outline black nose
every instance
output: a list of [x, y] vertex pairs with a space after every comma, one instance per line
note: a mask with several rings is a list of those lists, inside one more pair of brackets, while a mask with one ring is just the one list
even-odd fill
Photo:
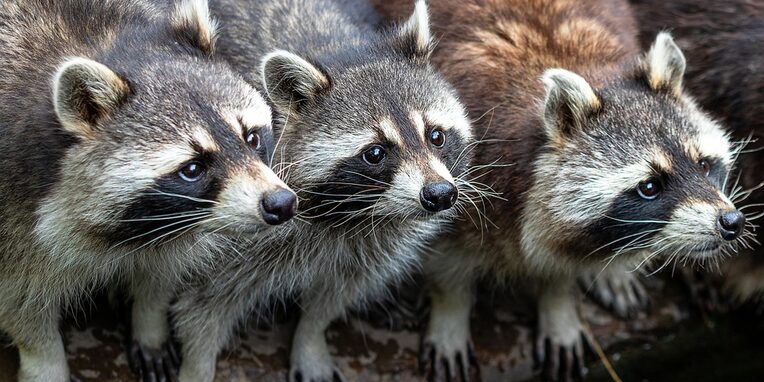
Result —
[[746, 221], [745, 215], [739, 211], [732, 211], [730, 212], [726, 212], [721, 215], [718, 221], [719, 230], [721, 235], [725, 240], [730, 241], [737, 239], [743, 232]]
[[271, 225], [279, 225], [289, 220], [295, 215], [297, 207], [297, 202], [296, 195], [289, 190], [281, 189], [282, 190], [265, 194], [261, 202], [261, 208], [264, 221]]
[[449, 182], [439, 182], [430, 184], [429, 184], [422, 188], [420, 195], [420, 200], [423, 207], [430, 212], [437, 212], [449, 209], [453, 206], [457, 199], [458, 195], [458, 191], [456, 187]]

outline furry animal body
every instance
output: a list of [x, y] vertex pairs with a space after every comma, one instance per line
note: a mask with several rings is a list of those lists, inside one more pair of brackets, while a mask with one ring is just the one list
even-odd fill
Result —
[[0, 54], [4, 63], [0, 69], [0, 162], [7, 171], [0, 186], [0, 329], [8, 334], [20, 351], [20, 381], [62, 382], [70, 379], [58, 326], [60, 314], [93, 288], [115, 279], [129, 286], [136, 298], [134, 339], [147, 347], [164, 342], [167, 313], [145, 310], [147, 299], [166, 299], [182, 276], [217, 255], [230, 236], [258, 232], [268, 223], [291, 216], [289, 212], [268, 216], [273, 209], [263, 205], [273, 193], [285, 192], [295, 197], [265, 163], [273, 146], [270, 108], [256, 90], [224, 64], [210, 60], [215, 34], [204, 1], [182, 1], [167, 15], [145, 2], [116, 0], [5, 1], [0, 4]]
[[417, 263], [424, 244], [474, 196], [465, 176], [469, 159], [466, 149], [473, 140], [465, 110], [452, 89], [428, 63], [431, 46], [427, 9], [422, 1], [405, 24], [380, 33], [372, 24], [377, 15], [364, 1], [260, 1], [224, 0], [213, 3], [213, 14], [226, 22], [218, 43], [218, 53], [267, 94], [277, 114], [279, 142], [275, 156], [300, 198], [301, 217], [269, 235], [260, 236], [253, 246], [241, 248], [242, 260], [220, 264], [218, 269], [182, 295], [171, 310], [182, 349], [181, 381], [212, 381], [215, 371], [216, 358], [238, 324], [267, 302], [295, 295], [303, 313], [292, 342], [290, 381], [325, 381], [343, 377], [334, 366], [323, 334], [327, 326], [350, 306], [359, 306], [385, 292], [388, 285], [405, 277]]
[[[442, 1], [431, 3], [433, 29], [442, 36], [433, 55], [433, 62], [456, 87], [476, 124], [475, 133], [484, 143], [476, 146], [474, 164], [505, 163], [511, 165], [492, 169], [480, 178], [509, 200], [495, 203], [484, 212], [493, 225], [462, 223], [455, 226], [456, 233], [438, 238], [441, 255], [429, 257], [424, 269], [431, 285], [432, 311], [421, 354], [435, 378], [468, 378], [470, 344], [469, 317], [474, 281], [483, 276], [501, 283], [513, 279], [526, 282], [538, 297], [538, 321], [535, 357], [542, 363], [546, 379], [565, 379], [576, 373], [582, 356], [581, 325], [571, 292], [571, 281], [579, 274], [621, 263], [637, 268], [656, 256], [662, 261], [712, 262], [735, 250], [750, 234], [744, 231], [745, 218], [725, 193], [735, 150], [723, 129], [696, 106], [683, 87], [685, 58], [668, 34], [659, 34], [646, 54], [639, 53], [635, 23], [626, 2], [605, 0], [584, 1]], [[375, 1], [376, 6], [393, 19], [410, 7], [410, 1]]]
[[[764, 139], [764, 121], [760, 116], [764, 114], [764, 50], [750, 48], [764, 45], [764, 3], [759, 1], [739, 0], [720, 2], [698, 1], [680, 1], [662, 2], [650, 0], [631, 1], [640, 27], [640, 39], [643, 44], [649, 44], [650, 35], [661, 29], [670, 29], [677, 40], [677, 44], [686, 52], [688, 59], [686, 86], [702, 106], [726, 122], [735, 138], [742, 141], [751, 140], [739, 160], [733, 201], [744, 205], [740, 207], [749, 217], [749, 221], [755, 224], [764, 204], [764, 193], [761, 189], [763, 180], [764, 154], [761, 149]], [[724, 288], [734, 303], [743, 303], [753, 299], [764, 301], [764, 279], [760, 276], [764, 271], [764, 263], [759, 256], [744, 256], [726, 261], [722, 266], [725, 277]], [[757, 255], [763, 253], [760, 245], [748, 252]], [[759, 232], [757, 238], [760, 243], [762, 238]]]

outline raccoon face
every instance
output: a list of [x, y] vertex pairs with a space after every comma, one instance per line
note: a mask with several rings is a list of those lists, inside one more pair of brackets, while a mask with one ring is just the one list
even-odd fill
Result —
[[283, 223], [295, 214], [297, 196], [268, 168], [274, 142], [271, 130], [271, 111], [261, 96], [226, 67], [185, 55], [141, 55], [141, 51], [127, 50], [122, 57], [110, 57], [109, 66], [84, 58], [72, 58], [59, 67], [53, 79], [53, 104], [61, 127], [77, 138], [77, 142], [68, 152], [63, 164], [62, 184], [58, 186], [40, 215], [56, 217], [62, 214], [117, 244], [156, 244], [171, 240], [189, 232], [217, 232], [230, 235], [250, 233], [265, 226]]
[[429, 218], [448, 215], [459, 200], [460, 177], [468, 163], [463, 151], [472, 139], [466, 112], [450, 87], [427, 63], [430, 41], [426, 10], [421, 2], [411, 20], [394, 34], [365, 51], [354, 51], [351, 58], [325, 67], [287, 52], [278, 51], [266, 56], [262, 66], [263, 84], [283, 124], [283, 151], [278, 149], [275, 157], [289, 167], [289, 184], [299, 189], [304, 216], [350, 223], [367, 220], [369, 225], [383, 219]]
[[[570, 248], [589, 259], [606, 253], [609, 259], [626, 254], [639, 254], [701, 261], [732, 250], [744, 240], [746, 219], [727, 196], [727, 179], [732, 166], [734, 151], [726, 133], [682, 93], [681, 82], [686, 61], [668, 34], [660, 34], [635, 78], [624, 79], [607, 85], [595, 92], [584, 79], [570, 72], [558, 69], [546, 71], [543, 80], [547, 89], [543, 118], [549, 143], [536, 166], [537, 183], [532, 193], [531, 221], [554, 228], [560, 245]], [[529, 233], [525, 245], [532, 245]]]

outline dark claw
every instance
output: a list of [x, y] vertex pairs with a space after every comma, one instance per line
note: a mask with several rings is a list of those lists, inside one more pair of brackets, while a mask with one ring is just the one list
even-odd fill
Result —
[[469, 380], [468, 371], [467, 367], [466, 367], [464, 358], [461, 352], [457, 352], [456, 355], [456, 367], [459, 374], [458, 374], [462, 382], [463, 381], [467, 381]]
[[631, 280], [627, 280], [626, 283], [620, 286], [614, 284], [612, 279], [608, 278], [597, 280], [590, 278], [582, 277], [579, 281], [579, 285], [584, 289], [588, 297], [604, 309], [623, 319], [635, 319], [641, 311], [648, 311], [650, 307], [651, 303], [649, 296], [646, 289], [636, 277]]
[[535, 349], [534, 356], [534, 368], [541, 369], [541, 380], [558, 382], [565, 381], [581, 381], [587, 372], [584, 362], [585, 347], [590, 345], [582, 333], [581, 341], [571, 346], [561, 346], [553, 344], [550, 338], [545, 338], [543, 342], [543, 349]]
[[465, 382], [481, 380], [478, 362], [472, 343], [468, 344], [466, 352], [458, 352], [453, 355], [453, 359], [438, 354], [434, 345], [428, 342], [421, 345], [418, 360], [419, 372], [429, 381], [461, 381]]
[[178, 357], [174, 344], [169, 344], [158, 350], [146, 349], [133, 340], [130, 346], [128, 357], [130, 368], [139, 378], [143, 382], [177, 382], [177, 370], [180, 364], [180, 357]]
[[439, 362], [436, 363], [435, 373], [432, 380], [436, 380], [445, 378], [445, 381], [450, 382], [451, 380], [450, 375], [450, 371], [447, 359], [443, 357], [441, 357]]
[[346, 381], [343, 374], [339, 369], [335, 367], [333, 373], [332, 378], [332, 382], [346, 382]]
[[433, 364], [434, 358], [434, 346], [430, 343], [425, 343], [420, 346], [418, 361], [419, 371], [421, 375], [427, 375], [429, 367]]
[[554, 381], [557, 374], [557, 370], [559, 369], [560, 347], [552, 344], [550, 339], [546, 338], [545, 341], [545, 349], [546, 357], [543, 361], [542, 380], [547, 381]]

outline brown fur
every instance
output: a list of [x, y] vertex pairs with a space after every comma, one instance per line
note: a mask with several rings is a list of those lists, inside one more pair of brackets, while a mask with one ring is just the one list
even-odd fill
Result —
[[[653, 257], [667, 252], [659, 237], [669, 238], [672, 253], [690, 256], [696, 252], [722, 248], [718, 217], [734, 208], [719, 189], [731, 162], [729, 144], [723, 130], [698, 109], [682, 88], [686, 59], [668, 34], [659, 34], [649, 52], [642, 57], [637, 38], [636, 22], [626, 0], [443, 0], [431, 2], [431, 23], [438, 44], [431, 58], [443, 75], [455, 85], [473, 118], [475, 135], [482, 142], [474, 151], [475, 172], [491, 171], [477, 176], [506, 199], [477, 206], [491, 223], [459, 223], [453, 234], [441, 236], [435, 244], [438, 256], [426, 256], [424, 268], [429, 283], [432, 306], [428, 327], [422, 342], [422, 355], [430, 360], [445, 360], [448, 377], [454, 378], [469, 349], [469, 311], [472, 285], [481, 275], [502, 283], [517, 278], [526, 282], [524, 290], [536, 292], [539, 313], [535, 349], [547, 377], [578, 368], [561, 366], [558, 359], [581, 359], [581, 324], [571, 292], [573, 278], [583, 271], [606, 268], [611, 262], [632, 267], [647, 255]], [[390, 19], [399, 19], [411, 6], [409, 1], [375, 1], [378, 8]], [[647, 184], [661, 186], [667, 181], [670, 187], [651, 198], [641, 188]], [[699, 163], [714, 157], [717, 173], [703, 172]], [[559, 354], [542, 354], [547, 341]], [[654, 235], [647, 243], [633, 246], [647, 235]], [[655, 224], [654, 230], [643, 231], [644, 223]]]
[[[526, 193], [531, 184], [533, 162], [545, 140], [537, 106], [545, 94], [540, 78], [546, 68], [559, 67], [579, 73], [595, 88], [610, 79], [629, 71], [639, 53], [636, 28], [628, 6], [619, 1], [605, 0], [569, 1], [505, 0], [442, 0], [430, 2], [432, 30], [439, 41], [432, 60], [450, 82], [455, 85], [475, 122], [475, 136], [495, 143], [487, 144], [477, 151], [474, 163], [491, 163], [497, 160], [513, 166], [493, 170], [493, 188], [503, 193], [508, 201], [493, 201], [494, 208], [487, 210], [488, 218], [503, 229], [481, 232], [466, 225], [461, 226], [472, 230], [476, 240], [483, 240], [482, 234], [504, 236], [509, 232], [516, 232]], [[410, 1], [374, 0], [375, 6], [389, 19], [398, 19], [411, 10]], [[505, 144], [518, 141], [526, 144], [512, 144], [512, 150], [507, 150]]]

